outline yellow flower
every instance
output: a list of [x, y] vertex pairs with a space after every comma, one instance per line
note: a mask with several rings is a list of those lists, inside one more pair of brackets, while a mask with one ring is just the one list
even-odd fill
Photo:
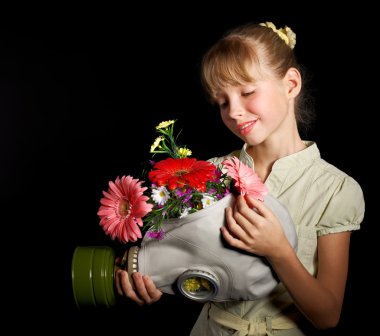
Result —
[[201, 283], [202, 287], [208, 290], [209, 292], [211, 289], [210, 282], [207, 280], [203, 278], [201, 278]]
[[180, 158], [184, 158], [185, 157], [190, 156], [192, 155], [192, 151], [186, 148], [179, 148], [178, 151], [178, 156], [179, 154]]
[[201, 286], [199, 280], [196, 278], [187, 278], [183, 283], [183, 288], [184, 288], [186, 292], [195, 292], [199, 290]]
[[151, 146], [150, 151], [152, 154], [159, 145], [162, 140], [164, 140], [164, 137], [162, 136], [158, 136], [160, 137], [157, 137], [152, 145]]
[[159, 129], [166, 128], [172, 124], [174, 124], [175, 121], [173, 120], [168, 120], [170, 121], [165, 121], [161, 122], [157, 127], [156, 125], [156, 129]]

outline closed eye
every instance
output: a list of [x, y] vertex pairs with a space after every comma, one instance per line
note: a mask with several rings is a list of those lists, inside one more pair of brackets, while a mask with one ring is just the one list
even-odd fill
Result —
[[242, 96], [245, 97], [252, 95], [255, 91], [253, 90], [254, 91], [244, 92], [243, 91]]
[[218, 102], [218, 105], [220, 109], [226, 108], [228, 106], [228, 102], [226, 101], [222, 101], [224, 102]]

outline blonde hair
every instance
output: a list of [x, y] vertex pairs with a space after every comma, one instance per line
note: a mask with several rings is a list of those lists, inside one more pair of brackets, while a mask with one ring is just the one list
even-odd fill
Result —
[[[201, 79], [203, 85], [210, 99], [214, 102], [217, 91], [224, 87], [242, 85], [254, 82], [268, 74], [282, 80], [289, 68], [293, 67], [298, 69], [302, 73], [301, 68], [292, 49], [293, 45], [286, 43], [283, 36], [267, 25], [251, 23], [245, 25], [238, 27], [228, 32], [215, 44], [207, 51], [202, 60]], [[310, 109], [305, 107], [307, 101], [301, 93], [296, 100], [296, 116], [298, 124], [306, 126], [312, 121], [312, 113]], [[253, 73], [252, 72], [252, 64], [257, 65]]]

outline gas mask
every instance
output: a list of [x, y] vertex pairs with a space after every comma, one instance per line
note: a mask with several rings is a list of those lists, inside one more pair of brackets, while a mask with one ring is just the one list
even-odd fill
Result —
[[[239, 250], [233, 248], [225, 243], [219, 229], [225, 224], [225, 208], [233, 205], [235, 201], [235, 196], [230, 194], [212, 205], [199, 211], [182, 218], [171, 219], [164, 221], [163, 228], [165, 235], [161, 241], [144, 236], [140, 247], [135, 246], [126, 251], [123, 258], [125, 268], [130, 276], [136, 271], [151, 277], [156, 286], [163, 292], [169, 294], [175, 294], [179, 293], [192, 300], [204, 302], [209, 301], [253, 300], [266, 296], [275, 288], [279, 281], [265, 258]], [[72, 263], [72, 281], [75, 300], [78, 306], [88, 305], [97, 306], [102, 305], [111, 306], [115, 303], [114, 290], [114, 276], [117, 269], [114, 252], [110, 248], [102, 247], [77, 247], [74, 253]], [[297, 236], [293, 222], [286, 208], [277, 200], [270, 195], [266, 195], [263, 203], [275, 213], [281, 224], [288, 241], [295, 250], [297, 249]]]

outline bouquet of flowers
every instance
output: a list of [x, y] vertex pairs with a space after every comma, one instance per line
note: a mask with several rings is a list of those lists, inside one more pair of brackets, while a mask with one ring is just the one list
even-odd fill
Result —
[[[227, 159], [217, 166], [211, 162], [190, 158], [192, 151], [185, 146], [177, 145], [178, 135], [174, 133], [175, 120], [160, 122], [156, 129], [159, 135], [154, 141], [150, 149], [152, 159], [149, 163], [150, 167], [143, 173], [142, 179], [137, 179], [131, 176], [117, 177], [115, 181], [110, 181], [108, 191], [103, 191], [103, 196], [98, 213], [100, 223], [106, 234], [110, 235], [113, 241], [116, 237], [121, 243], [133, 242], [142, 237], [142, 231], [151, 238], [162, 239], [166, 236], [162, 226], [164, 220], [176, 218], [183, 218], [193, 213], [206, 208], [217, 202], [235, 190], [241, 194], [249, 194], [263, 201], [268, 191], [266, 187], [255, 172], [236, 158]], [[166, 158], [156, 162], [152, 157], [163, 154]]]
[[[113, 291], [115, 269], [124, 269], [133, 285], [132, 273], [137, 271], [149, 276], [157, 287], [164, 293], [173, 294], [179, 292], [189, 299], [201, 301], [254, 300], [269, 294], [277, 285], [279, 280], [264, 257], [242, 252], [224, 243], [219, 229], [225, 224], [225, 208], [233, 206], [238, 194], [248, 194], [262, 201], [279, 219], [285, 234], [293, 248], [297, 249], [297, 236], [294, 224], [288, 211], [279, 201], [269, 194], [267, 189], [253, 170], [234, 157], [226, 159], [217, 165], [210, 161], [204, 161], [189, 157], [192, 153], [188, 147], [177, 145], [178, 135], [174, 133], [175, 120], [160, 122], [156, 129], [159, 134], [154, 141], [150, 149], [152, 156], [140, 179], [125, 175], [109, 182], [109, 188], [103, 194], [98, 212], [101, 227], [113, 240], [117, 238], [121, 243], [134, 242], [143, 237], [141, 244], [133, 246], [125, 251], [122, 258], [115, 258], [114, 251], [104, 248], [78, 247], [73, 255], [72, 274], [74, 295], [78, 306], [105, 304], [109, 306], [116, 300]], [[157, 162], [152, 159], [157, 156], [165, 156]]]

